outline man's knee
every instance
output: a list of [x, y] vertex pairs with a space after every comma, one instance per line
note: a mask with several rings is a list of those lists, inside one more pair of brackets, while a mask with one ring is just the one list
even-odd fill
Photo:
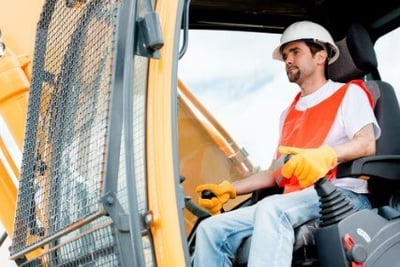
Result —
[[284, 199], [282, 199], [282, 195], [274, 195], [267, 197], [257, 203], [256, 212], [256, 213], [261, 212], [271, 212], [273, 213], [279, 211], [281, 206], [282, 206], [282, 201], [284, 201]]
[[196, 231], [197, 235], [201, 235], [206, 234], [211, 231], [212, 233], [214, 226], [215, 228], [216, 222], [215, 224], [214, 220], [215, 222], [214, 217], [209, 217], [209, 218], [202, 220], [199, 224]]

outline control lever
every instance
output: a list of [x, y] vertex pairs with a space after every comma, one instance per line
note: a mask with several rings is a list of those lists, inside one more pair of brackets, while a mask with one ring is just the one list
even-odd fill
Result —
[[277, 184], [280, 184], [283, 179], [285, 179], [281, 173], [281, 170], [282, 166], [293, 156], [290, 154], [282, 154], [274, 163], [273, 168], [274, 176], [277, 177], [276, 180]]
[[[201, 197], [204, 199], [213, 199], [211, 198], [215, 197], [217, 196], [211, 191], [209, 190], [205, 190], [201, 192]], [[221, 213], [225, 212], [223, 208], [221, 208]]]
[[[281, 167], [289, 160], [292, 155], [283, 154], [276, 160], [273, 169], [275, 171], [280, 172]], [[201, 197], [204, 199], [211, 199], [216, 196], [212, 191], [208, 190], [205, 190], [201, 192]], [[283, 179], [282, 175], [280, 173], [280, 177], [279, 180]], [[222, 207], [221, 212], [224, 212], [223, 208]]]
[[204, 199], [212, 199], [213, 197], [217, 197], [216, 196], [212, 191], [208, 190], [204, 190], [203, 192], [202, 190], [201, 197]]
[[[181, 191], [184, 196], [185, 208], [191, 212], [193, 214], [199, 218], [203, 218], [211, 216], [210, 215], [210, 213], [199, 206], [194, 202], [190, 196], [186, 196], [183, 189], [183, 186], [180, 186]], [[181, 185], [185, 180], [185, 176], [180, 175], [179, 180]]]

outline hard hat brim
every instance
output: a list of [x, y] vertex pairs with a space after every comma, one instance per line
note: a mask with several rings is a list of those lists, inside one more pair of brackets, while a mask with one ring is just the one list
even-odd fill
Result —
[[[281, 48], [289, 43], [297, 41], [305, 41], [302, 39], [298, 39], [300, 40], [293, 40], [293, 41], [282, 44], [281, 44], [274, 49], [272, 54], [272, 58], [276, 60], [283, 61], [284, 61], [282, 57], [281, 50]], [[329, 44], [329, 45], [334, 52], [334, 55], [329, 59], [328, 64], [331, 64], [337, 60], [339, 56], [339, 50], [336, 44]], [[318, 44], [320, 43], [315, 42]]]

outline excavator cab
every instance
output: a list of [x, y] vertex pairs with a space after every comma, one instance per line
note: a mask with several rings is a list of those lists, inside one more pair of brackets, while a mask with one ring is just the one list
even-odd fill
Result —
[[[382, 117], [383, 135], [377, 144], [380, 152], [374, 157], [370, 157], [341, 166], [340, 173], [370, 179], [374, 210], [349, 215], [326, 227], [307, 226], [306, 232], [320, 232], [298, 246], [293, 265], [302, 266], [318, 264], [329, 266], [331, 261], [341, 267], [362, 262], [367, 266], [387, 266], [399, 250], [398, 239], [398, 153], [398, 103], [389, 85], [381, 82], [370, 46], [380, 37], [400, 26], [400, 5], [394, 1], [367, 1], [362, 3], [363, 11], [343, 0], [308, 1], [304, 0], [260, 1], [232, 0], [171, 0], [167, 1], [149, 0], [52, 0], [32, 1], [14, 0], [3, 3], [0, 12], [0, 114], [17, 145], [17, 154], [22, 157], [20, 163], [13, 160], [11, 147], [0, 138], [1, 220], [11, 241], [10, 259], [21, 266], [190, 266], [197, 223], [209, 215], [199, 208], [196, 201], [196, 186], [205, 182], [216, 183], [227, 177], [232, 180], [240, 180], [259, 170], [251, 161], [248, 154], [196, 96], [186, 82], [178, 78], [178, 64], [192, 44], [189, 37], [191, 30], [251, 32], [263, 37], [265, 33], [279, 34], [294, 21], [309, 19], [324, 25], [349, 53], [331, 75], [345, 80], [359, 78], [374, 81], [377, 95], [375, 109], [378, 119]], [[236, 199], [223, 207], [226, 211], [250, 204], [269, 192], [257, 192]], [[337, 74], [348, 66], [353, 63], [351, 78]], [[354, 24], [360, 25], [367, 31], [369, 42], [356, 35], [363, 30]], [[245, 243], [241, 252], [242, 264], [246, 264]], [[324, 195], [331, 195], [335, 188], [322, 189]], [[342, 245], [344, 235], [348, 236], [346, 246]], [[326, 238], [335, 241], [327, 245]], [[363, 226], [366, 220], [372, 225]], [[258, 39], [244, 41], [255, 43]]]

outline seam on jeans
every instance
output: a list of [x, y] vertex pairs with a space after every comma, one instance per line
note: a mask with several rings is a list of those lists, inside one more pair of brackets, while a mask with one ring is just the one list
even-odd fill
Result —
[[[279, 250], [282, 246], [283, 236], [281, 233], [282, 233], [282, 230], [281, 230], [284, 224], [282, 223], [284, 219], [285, 218], [288, 224], [292, 225], [289, 219], [285, 213], [281, 210], [279, 210], [280, 215], [279, 216], [279, 222], [278, 233], [279, 237], [278, 244], [278, 248]], [[275, 254], [275, 257], [273, 259], [273, 266], [278, 266], [277, 263], [278, 258], [277, 258]]]
[[[279, 228], [278, 226], [279, 242], [278, 244], [281, 248], [282, 246], [282, 233], [283, 219], [285, 218], [287, 222], [291, 227], [294, 233], [294, 228], [296, 227], [298, 227], [293, 225], [291, 220], [290, 219], [287, 215], [288, 212], [289, 214], [291, 210], [295, 209], [299, 209], [299, 205], [295, 206], [297, 207], [292, 207], [288, 208], [286, 212], [279, 209]], [[274, 266], [276, 266], [277, 262], [276, 261], [278, 260], [275, 256], [273, 260]], [[318, 216], [314, 217], [316, 218], [307, 218], [306, 222], [312, 219], [318, 218]], [[293, 245], [294, 247], [295, 238], [294, 234], [293, 236]]]
[[[219, 247], [218, 245], [219, 252], [221, 255], [225, 255], [222, 258], [222, 265], [219, 266], [225, 266], [227, 258], [228, 255], [224, 254], [222, 248], [224, 245], [225, 247], [228, 242], [227, 241], [232, 235], [248, 230], [248, 228], [244, 227], [241, 230], [233, 229], [231, 231], [227, 232], [223, 240], [221, 240]], [[232, 260], [232, 261], [235, 260], [235, 256], [237, 251], [235, 252], [231, 251], [232, 255], [233, 255]], [[254, 230], [254, 225], [253, 228]]]

